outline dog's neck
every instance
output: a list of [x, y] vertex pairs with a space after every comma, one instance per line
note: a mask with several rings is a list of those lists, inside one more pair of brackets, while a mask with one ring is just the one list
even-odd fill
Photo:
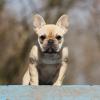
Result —
[[61, 58], [59, 54], [55, 53], [57, 54], [42, 54], [44, 55], [40, 57], [41, 59], [40, 58], [40, 63], [47, 64], [59, 64], [61, 62]]
[[48, 64], [59, 64], [61, 61], [62, 55], [62, 51], [61, 53], [62, 50], [59, 51], [61, 52], [55, 53], [43, 53], [39, 47], [39, 63]]

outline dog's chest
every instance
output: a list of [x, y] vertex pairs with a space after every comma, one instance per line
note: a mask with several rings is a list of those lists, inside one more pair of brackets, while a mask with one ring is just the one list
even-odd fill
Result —
[[45, 82], [52, 81], [59, 71], [60, 67], [60, 64], [52, 64], [54, 65], [50, 64], [42, 64], [38, 66], [39, 78], [40, 80]]
[[46, 80], [44, 81], [49, 81], [53, 80], [53, 79], [59, 71], [60, 67], [60, 64], [61, 60], [59, 56], [55, 55], [51, 55], [51, 56], [46, 55], [42, 57], [39, 61], [38, 69], [39, 75], [39, 79], [43, 81]]
[[38, 69], [40, 74], [43, 75], [44, 73], [45, 77], [47, 75], [51, 75], [57, 71], [58, 69], [59, 64], [58, 66], [57, 64], [53, 65], [42, 64], [40, 65], [39, 65]]
[[39, 60], [40, 65], [41, 64], [44, 64], [48, 66], [48, 65], [52, 65], [59, 64], [61, 61], [61, 56], [57, 54], [50, 54], [52, 55], [48, 54], [44, 54], [46, 55], [42, 55]]

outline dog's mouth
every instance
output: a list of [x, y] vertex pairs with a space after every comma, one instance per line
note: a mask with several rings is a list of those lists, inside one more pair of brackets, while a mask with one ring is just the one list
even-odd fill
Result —
[[46, 47], [44, 53], [49, 53], [49, 54], [53, 53], [57, 53], [57, 48], [53, 47]]

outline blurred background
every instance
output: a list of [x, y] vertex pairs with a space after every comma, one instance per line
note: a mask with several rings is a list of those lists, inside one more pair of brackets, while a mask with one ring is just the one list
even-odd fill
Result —
[[47, 23], [56, 23], [57, 19], [63, 14], [68, 14], [70, 24], [68, 33], [65, 38], [66, 45], [69, 47], [69, 63], [65, 78], [63, 84], [100, 84], [100, 0], [0, 0], [0, 84], [21, 84], [22, 78], [24, 73], [27, 66], [27, 61], [29, 52], [32, 47], [35, 43], [37, 37], [35, 35], [33, 31], [32, 20], [32, 16], [37, 13], [38, 13], [44, 17]]

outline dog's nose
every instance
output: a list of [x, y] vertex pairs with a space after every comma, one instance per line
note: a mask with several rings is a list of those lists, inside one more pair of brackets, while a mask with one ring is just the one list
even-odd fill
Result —
[[50, 45], [54, 43], [54, 40], [53, 39], [49, 39], [48, 42], [49, 46]]

